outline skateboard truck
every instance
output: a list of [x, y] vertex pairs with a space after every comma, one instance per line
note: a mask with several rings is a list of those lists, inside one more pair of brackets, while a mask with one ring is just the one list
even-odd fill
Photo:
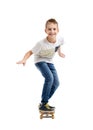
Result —
[[40, 114], [40, 119], [46, 118], [50, 118], [54, 119], [54, 115], [55, 111], [45, 111], [39, 110]]

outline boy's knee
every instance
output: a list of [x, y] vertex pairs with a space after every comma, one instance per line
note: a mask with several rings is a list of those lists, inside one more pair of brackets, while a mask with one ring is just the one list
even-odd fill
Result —
[[60, 82], [58, 80], [55, 82], [55, 86], [57, 86], [57, 88], [60, 84]]
[[52, 84], [53, 84], [54, 78], [52, 75], [49, 76], [45, 79]]

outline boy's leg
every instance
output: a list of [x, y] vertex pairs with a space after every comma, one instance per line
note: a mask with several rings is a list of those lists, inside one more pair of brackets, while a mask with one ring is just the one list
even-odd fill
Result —
[[54, 64], [50, 64], [50, 62], [48, 65], [53, 75], [53, 80], [54, 78], [53, 82], [50, 93], [49, 98], [51, 98], [55, 92], [59, 85], [59, 80], [57, 72], [55, 68]]
[[50, 97], [51, 88], [53, 84], [54, 79], [53, 74], [52, 74], [50, 69], [48, 65], [48, 63], [44, 62], [40, 62], [35, 64], [37, 68], [38, 68], [45, 79], [45, 81], [43, 87], [42, 94], [42, 98], [41, 102], [44, 104], [48, 103], [49, 95]]

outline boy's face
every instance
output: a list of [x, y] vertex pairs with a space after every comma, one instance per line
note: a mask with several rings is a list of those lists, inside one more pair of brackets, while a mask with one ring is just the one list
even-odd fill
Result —
[[52, 23], [48, 23], [45, 29], [46, 34], [47, 32], [48, 38], [55, 39], [57, 34], [58, 34], [59, 31], [58, 26], [57, 24]]

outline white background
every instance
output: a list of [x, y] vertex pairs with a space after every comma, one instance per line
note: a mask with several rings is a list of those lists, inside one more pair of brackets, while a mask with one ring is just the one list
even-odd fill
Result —
[[[52, 129], [67, 130], [93, 130], [93, 67], [93, 45], [93, 9], [92, 0], [55, 0], [0, 0], [0, 130], [25, 130], [38, 129], [42, 130], [46, 128], [48, 130]], [[65, 43], [62, 48], [62, 50], [66, 56], [64, 60], [56, 55], [54, 59], [55, 65], [58, 71], [60, 79], [60, 85], [58, 89], [53, 97], [50, 101], [50, 105], [56, 106], [55, 120], [49, 119], [39, 120], [38, 103], [40, 102], [43, 79], [41, 75], [34, 65], [33, 56], [29, 58], [25, 67], [21, 65], [17, 65], [16, 62], [22, 59], [25, 53], [32, 48], [37, 41], [45, 37], [46, 35], [44, 31], [45, 21], [50, 18], [54, 18], [58, 21], [60, 30], [59, 34], [64, 37]]]

